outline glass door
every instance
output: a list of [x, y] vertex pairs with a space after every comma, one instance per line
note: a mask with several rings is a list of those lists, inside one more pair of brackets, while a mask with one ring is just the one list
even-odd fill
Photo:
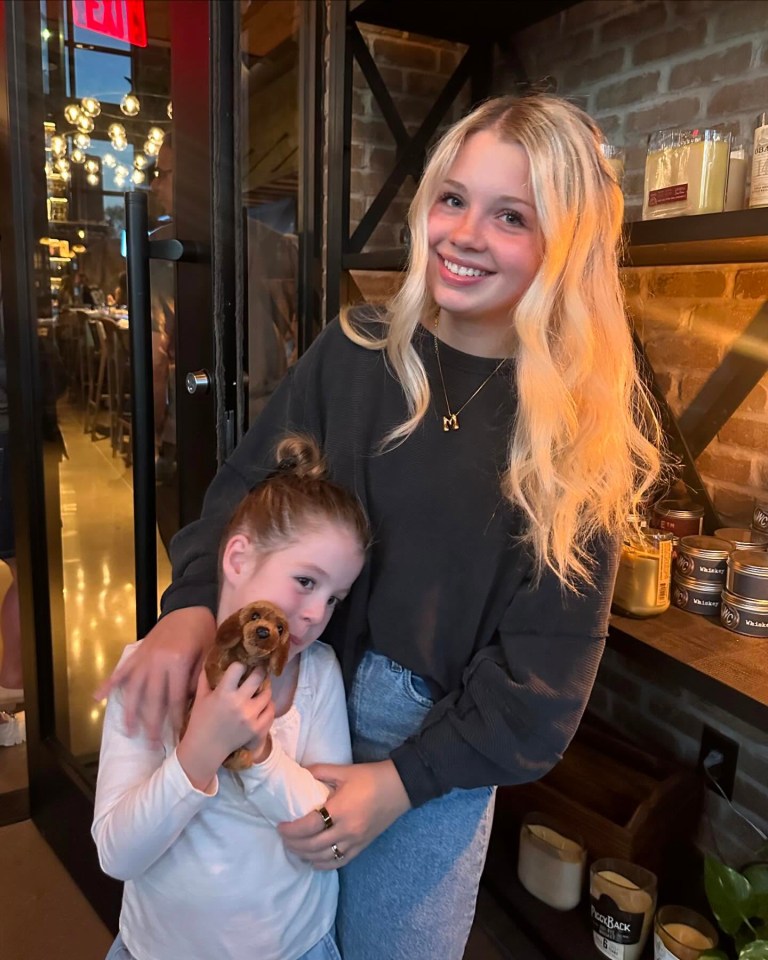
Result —
[[[91, 699], [95, 687], [112, 669], [123, 647], [151, 626], [159, 595], [171, 578], [166, 546], [171, 533], [199, 510], [203, 492], [217, 467], [214, 393], [179, 396], [178, 384], [188, 370], [215, 369], [211, 297], [211, 155], [208, 124], [210, 87], [211, 7], [208, 2], [179, 3], [163, 0], [131, 5], [144, 14], [142, 32], [121, 0], [99, 4], [54, 0], [20, 3], [0, 1], [0, 89], [2, 129], [0, 239], [10, 402], [11, 458], [24, 657], [30, 807], [34, 821], [107, 922], [116, 923], [120, 886], [101, 876], [89, 832], [104, 705]], [[179, 237], [196, 256], [152, 262], [149, 280], [151, 307], [145, 338], [134, 336], [142, 319], [128, 305], [125, 192], [145, 202], [153, 238]], [[150, 370], [153, 420], [148, 451], [138, 451], [134, 373], [142, 364]], [[152, 497], [140, 497], [143, 522], [135, 510], [139, 462], [150, 463]], [[137, 358], [133, 343], [146, 339], [149, 355]], [[157, 503], [157, 521], [144, 510], [147, 498]], [[145, 563], [136, 546], [152, 554]]]

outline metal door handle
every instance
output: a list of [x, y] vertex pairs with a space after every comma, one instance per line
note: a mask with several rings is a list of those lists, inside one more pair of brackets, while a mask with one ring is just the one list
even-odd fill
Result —
[[187, 372], [185, 379], [185, 383], [187, 391], [191, 396], [197, 393], [206, 394], [210, 391], [211, 385], [211, 376], [207, 370], [203, 369], [202, 370]]

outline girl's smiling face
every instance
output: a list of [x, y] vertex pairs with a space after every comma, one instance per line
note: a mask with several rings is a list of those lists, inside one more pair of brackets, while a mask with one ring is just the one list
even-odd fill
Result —
[[532, 191], [529, 182], [529, 166], [526, 153], [520, 145], [503, 141], [491, 130], [477, 132], [467, 139], [438, 189], [437, 197], [428, 215], [429, 262], [427, 272], [427, 283], [440, 311], [440, 336], [452, 345], [478, 355], [498, 356], [510, 323], [510, 314], [536, 275], [542, 260], [542, 246]]

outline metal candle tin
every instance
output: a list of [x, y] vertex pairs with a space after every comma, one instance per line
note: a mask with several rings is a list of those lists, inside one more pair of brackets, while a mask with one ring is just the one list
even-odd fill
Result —
[[728, 557], [733, 548], [730, 542], [708, 536], [688, 536], [681, 539], [677, 548], [675, 571], [677, 575], [698, 581], [717, 583], [721, 586], [725, 583]]
[[750, 600], [768, 601], [768, 552], [761, 550], [739, 550], [732, 553], [728, 562], [726, 585], [727, 590], [736, 596]]
[[729, 541], [732, 545], [732, 549], [737, 550], [764, 550], [768, 549], [768, 535], [749, 528], [720, 528], [715, 531], [715, 537]]
[[733, 632], [752, 637], [768, 638], [768, 601], [750, 600], [735, 596], [725, 589], [722, 596], [721, 619], [722, 625]]
[[754, 505], [752, 520], [751, 525], [752, 529], [764, 533], [768, 533], [768, 501], [756, 501]]
[[671, 531], [678, 537], [694, 536], [702, 534], [704, 507], [683, 500], [662, 500], [653, 505], [653, 527]]
[[698, 581], [676, 575], [673, 580], [672, 601], [674, 605], [691, 613], [707, 616], [718, 616], [720, 611], [722, 584], [709, 582]]

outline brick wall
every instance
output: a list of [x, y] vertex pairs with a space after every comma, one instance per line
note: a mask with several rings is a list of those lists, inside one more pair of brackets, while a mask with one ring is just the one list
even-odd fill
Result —
[[[645, 750], [655, 750], [692, 768], [697, 766], [702, 729], [705, 724], [739, 743], [739, 753], [733, 799], [739, 810], [768, 834], [768, 740], [764, 731], [745, 723], [694, 694], [684, 686], [673, 683], [636, 660], [631, 660], [608, 646], [602, 662], [588, 711], [606, 722]], [[707, 789], [704, 795], [704, 812], [698, 827], [698, 843], [702, 848], [718, 852], [729, 864], [740, 865], [752, 859], [760, 844], [759, 837], [721, 796]]]

